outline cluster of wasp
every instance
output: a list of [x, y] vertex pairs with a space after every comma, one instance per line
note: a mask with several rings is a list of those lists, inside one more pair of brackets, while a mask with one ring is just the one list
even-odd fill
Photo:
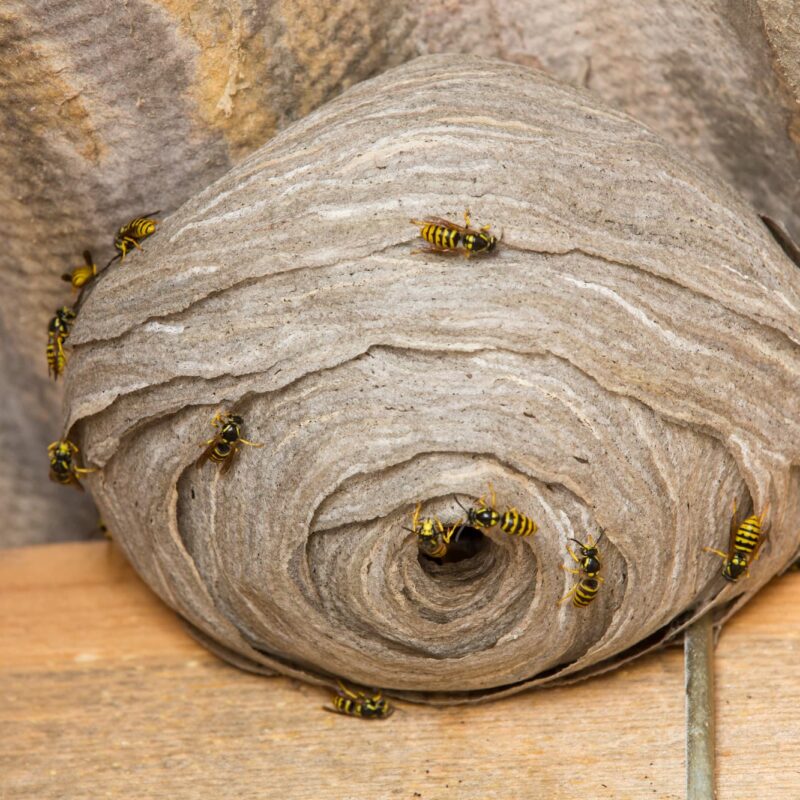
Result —
[[[419, 551], [430, 558], [445, 559], [452, 543], [457, 541], [461, 532], [468, 528], [483, 530], [498, 528], [507, 535], [526, 537], [534, 535], [538, 530], [538, 524], [513, 506], [500, 512], [497, 507], [496, 493], [490, 484], [490, 499], [488, 503], [483, 496], [477, 499], [467, 508], [454, 496], [455, 502], [464, 513], [463, 517], [447, 527], [435, 516], [421, 518], [421, 504], [417, 505], [413, 514], [411, 527], [403, 529], [415, 534]], [[571, 538], [578, 546], [580, 557], [567, 545], [567, 550], [572, 559], [579, 565], [579, 569], [572, 569], [562, 565], [565, 571], [581, 576], [579, 580], [559, 602], [560, 604], [572, 598], [574, 606], [580, 608], [588, 606], [598, 593], [603, 578], [598, 575], [601, 568], [598, 545], [603, 535], [602, 531], [596, 543], [590, 534], [585, 545]]]
[[[464, 531], [498, 529], [507, 535], [525, 537], [533, 536], [539, 530], [534, 520], [514, 507], [498, 509], [494, 489], [490, 486], [490, 500], [479, 497], [466, 507], [454, 497], [464, 516], [446, 527], [436, 516], [422, 517], [422, 503], [416, 505], [408, 531], [415, 535], [420, 552], [433, 559], [444, 559]], [[472, 229], [469, 211], [464, 212], [464, 226], [436, 217], [411, 221], [428, 247], [416, 252], [436, 254], [462, 254], [467, 257], [494, 252], [499, 240], [488, 232], [490, 226]], [[586, 608], [595, 598], [603, 582], [599, 546], [605, 532], [601, 530], [597, 541], [589, 534], [585, 543], [570, 537], [579, 552], [567, 545], [566, 550], [577, 568], [561, 564], [563, 570], [579, 577], [571, 588], [559, 601], [559, 606], [571, 598], [574, 608]], [[723, 558], [722, 576], [728, 581], [735, 582], [743, 575], [749, 575], [749, 565], [763, 542], [761, 527], [765, 513], [750, 516], [739, 525], [734, 504], [728, 553], [710, 547], [704, 549]], [[263, 444], [247, 440], [242, 436], [243, 416], [229, 411], [219, 411], [210, 422], [216, 430], [215, 435], [198, 446], [205, 448], [197, 461], [198, 468], [210, 461], [218, 465], [222, 475], [228, 472], [241, 445], [261, 448]], [[351, 690], [339, 680], [339, 690], [327, 710], [363, 719], [386, 719], [395, 709], [377, 690], [370, 694]], [[81, 489], [80, 476], [97, 470], [77, 465], [78, 446], [65, 438], [51, 444], [48, 449], [51, 480]], [[66, 366], [65, 344], [76, 316], [74, 308], [60, 307], [48, 326], [47, 360], [49, 373], [57, 380]], [[122, 261], [131, 247], [141, 249], [141, 242], [155, 232], [157, 221], [149, 214], [133, 220], [120, 228], [114, 240], [117, 253], [106, 266], [118, 259]], [[83, 253], [85, 263], [63, 276], [78, 292], [99, 274], [90, 253]]]
[[[77, 314], [76, 308], [64, 305], [58, 309], [48, 325], [48, 339], [46, 350], [48, 374], [56, 380], [63, 374], [67, 361], [64, 345], [69, 336]], [[50, 470], [50, 479], [64, 485], [71, 485], [82, 491], [80, 476], [96, 470], [80, 467], [77, 462], [79, 447], [67, 439], [62, 439], [49, 444], [48, 451]], [[123, 260], [132, 246], [141, 249], [140, 242], [155, 232], [157, 221], [148, 215], [131, 220], [121, 227], [114, 238], [114, 248], [118, 251], [106, 265], [105, 269], [118, 259]], [[85, 263], [62, 275], [62, 279], [71, 283], [74, 292], [80, 293], [99, 274], [90, 251], [82, 253]]]
[[[469, 527], [478, 530], [497, 527], [506, 534], [526, 537], [535, 534], [539, 528], [535, 522], [513, 507], [501, 512], [496, 507], [496, 494], [490, 484], [490, 503], [481, 497], [473, 501], [469, 508], [465, 508], [455, 496], [455, 502], [466, 513], [464, 517], [447, 526], [434, 516], [421, 518], [422, 504], [418, 504], [413, 513], [410, 528], [402, 528], [416, 535], [418, 550], [429, 558], [444, 559], [462, 531]], [[762, 531], [766, 510], [759, 515], [750, 515], [739, 524], [735, 501], [731, 518], [728, 553], [708, 546], [704, 550], [723, 558], [722, 577], [733, 584], [744, 575], [748, 577], [750, 561], [758, 559], [760, 548], [766, 538]], [[595, 599], [604, 580], [599, 574], [601, 567], [599, 545], [606, 531], [601, 530], [598, 539], [589, 534], [585, 543], [569, 537], [577, 545], [578, 553], [570, 546], [566, 546], [567, 552], [578, 569], [560, 565], [564, 571], [580, 577], [569, 591], [559, 601], [559, 605], [570, 599], [576, 608], [585, 608]]]

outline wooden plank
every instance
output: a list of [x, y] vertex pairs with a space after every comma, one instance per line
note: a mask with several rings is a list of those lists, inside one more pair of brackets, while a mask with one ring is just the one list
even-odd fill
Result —
[[[682, 654], [677, 647], [659, 652], [612, 673], [575, 686], [536, 692], [478, 707], [437, 709], [406, 704], [386, 723], [367, 723], [320, 712], [326, 692], [281, 678], [262, 678], [237, 671], [211, 656], [187, 636], [174, 616], [143, 586], [111, 543], [82, 543], [5, 551], [0, 559], [0, 798], [21, 799], [128, 797], [210, 798], [279, 797], [283, 799], [482, 798], [682, 798], [684, 794], [684, 687]], [[800, 627], [794, 609], [800, 596], [800, 573], [775, 581], [724, 630], [717, 656], [719, 800], [766, 796], [777, 799], [798, 797], [800, 750], [796, 713], [800, 700], [792, 660], [800, 642]]]

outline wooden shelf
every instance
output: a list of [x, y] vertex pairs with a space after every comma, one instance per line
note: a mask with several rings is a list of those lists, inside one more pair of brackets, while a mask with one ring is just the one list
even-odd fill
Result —
[[[62, 798], [274, 798], [282, 800], [457, 798], [630, 799], [685, 797], [683, 651], [666, 649], [607, 675], [574, 686], [534, 692], [479, 707], [436, 709], [405, 704], [388, 722], [369, 723], [320, 712], [328, 693], [286, 679], [257, 677], [231, 668], [200, 648], [134, 574], [112, 543], [79, 543], [0, 551], [0, 797], [4, 800]], [[725, 628], [717, 653], [718, 800], [800, 797], [800, 688], [795, 659], [800, 651], [800, 573], [792, 573], [774, 582]]]

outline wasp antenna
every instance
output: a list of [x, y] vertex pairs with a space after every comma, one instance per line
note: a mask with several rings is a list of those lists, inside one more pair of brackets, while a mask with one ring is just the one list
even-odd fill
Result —
[[599, 544], [603, 537], [605, 533], [605, 530], [601, 528], [600, 531], [600, 535], [595, 543], [595, 547]]
[[118, 253], [110, 259], [107, 263], [104, 268], [104, 270], [108, 268], [113, 262], [121, 258], [121, 253]]
[[457, 526], [457, 530], [456, 528], [452, 529], [455, 531], [450, 536], [450, 540], [454, 539], [457, 544], [460, 536], [466, 526], [463, 522]]
[[462, 505], [458, 499], [457, 495], [453, 494], [453, 498], [462, 510], [468, 513], [469, 513], [467, 509]]
[[582, 547], [583, 545], [584, 544], [575, 538], [571, 537], [567, 537], [567, 538]]

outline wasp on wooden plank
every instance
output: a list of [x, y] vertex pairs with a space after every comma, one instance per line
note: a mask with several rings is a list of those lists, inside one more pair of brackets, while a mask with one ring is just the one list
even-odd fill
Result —
[[386, 719], [395, 711], [394, 707], [383, 697], [380, 690], [370, 696], [360, 691], [355, 692], [347, 688], [342, 681], [338, 681], [339, 690], [332, 700], [333, 709], [323, 705], [325, 711], [367, 719]]

